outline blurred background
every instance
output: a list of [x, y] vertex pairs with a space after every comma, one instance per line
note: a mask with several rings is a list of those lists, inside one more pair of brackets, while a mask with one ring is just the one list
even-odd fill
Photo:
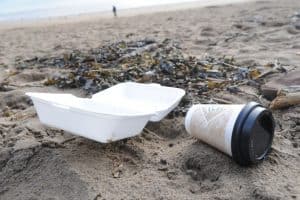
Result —
[[[177, 3], [190, 2], [194, 0], [128, 0], [75, 0], [54, 0], [50, 1], [44, 0], [0, 0], [0, 21], [7, 20], [32, 19], [39, 18], [74, 15], [95, 12], [111, 11], [113, 4], [118, 8], [116, 9], [125, 9], [158, 5]], [[210, 0], [203, 0], [208, 2]]]

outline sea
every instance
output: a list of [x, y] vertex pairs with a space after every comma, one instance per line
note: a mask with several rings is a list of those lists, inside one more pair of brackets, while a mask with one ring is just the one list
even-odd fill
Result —
[[[172, 4], [190, 2], [194, 0], [0, 0], [0, 21], [23, 20], [37, 19], [44, 18], [54, 17], [75, 15], [82, 14], [100, 12], [111, 11], [113, 5], [116, 6], [117, 10], [127, 9], [134, 8]], [[202, 0], [205, 1], [210, 1], [208, 0]]]

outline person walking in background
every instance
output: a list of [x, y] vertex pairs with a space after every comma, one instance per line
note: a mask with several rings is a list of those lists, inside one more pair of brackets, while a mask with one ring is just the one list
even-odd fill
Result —
[[116, 6], [113, 5], [113, 9], [112, 10], [115, 17], [117, 17], [117, 11]]

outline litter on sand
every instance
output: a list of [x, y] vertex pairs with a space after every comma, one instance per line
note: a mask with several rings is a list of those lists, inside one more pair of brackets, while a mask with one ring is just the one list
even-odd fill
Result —
[[185, 94], [184, 90], [176, 88], [162, 86], [158, 84], [142, 84], [129, 82], [119, 84], [103, 91], [95, 94], [91, 99], [87, 98], [79, 98], [71, 94], [28, 93], [25, 93], [32, 99], [39, 118], [42, 123], [49, 126], [62, 129], [71, 133], [104, 143], [110, 142], [138, 135], [149, 121], [159, 121], [163, 118], [178, 105], [181, 99]]
[[138, 83], [128, 82], [126, 83], [121, 83], [117, 85], [103, 91], [95, 94], [92, 96], [92, 100], [99, 103], [106, 102], [110, 102], [114, 105], [123, 105], [133, 110], [135, 109], [139, 109], [153, 113], [154, 113], [149, 120], [155, 122], [161, 120], [178, 105], [182, 97], [185, 95], [185, 90], [176, 88], [162, 86], [158, 84], [144, 84]]

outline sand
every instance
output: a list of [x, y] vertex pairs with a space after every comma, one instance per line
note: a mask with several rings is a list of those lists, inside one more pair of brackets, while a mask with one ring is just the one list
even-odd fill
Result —
[[[89, 19], [61, 21], [57, 24], [47, 20], [42, 23], [3, 25], [0, 29], [0, 183], [0, 199], [300, 199], [300, 139], [299, 134], [300, 120], [300, 105], [273, 112], [277, 125], [272, 151], [267, 159], [261, 164], [247, 168], [238, 166], [231, 158], [189, 136], [184, 129], [183, 118], [165, 119], [158, 123], [150, 123], [140, 136], [109, 144], [102, 144], [69, 134], [63, 131], [43, 126], [38, 119], [31, 101], [23, 94], [28, 91], [59, 92], [68, 92], [80, 96], [86, 96], [80, 89], [66, 90], [42, 86], [42, 82], [55, 71], [49, 68], [15, 70], [15, 61], [40, 56], [60, 55], [75, 49], [86, 50], [121, 40], [134, 40], [150, 38], [160, 41], [168, 38], [181, 44], [186, 54], [198, 56], [209, 55], [220, 56], [225, 55], [234, 56], [243, 66], [262, 65], [279, 60], [289, 72], [285, 77], [299, 72], [300, 60], [300, 22], [295, 12], [300, 12], [300, 0], [274, 0], [198, 8], [193, 8], [133, 16], [121, 17], [113, 19], [94, 16]], [[244, 103], [250, 100], [260, 101], [265, 106], [271, 102], [260, 96], [260, 87], [242, 86], [243, 95], [234, 95], [225, 90], [214, 97], [229, 100], [234, 103]], [[279, 74], [274, 74], [265, 78], [265, 83], [277, 78]], [[4, 82], [8, 82], [10, 87], [2, 87]]]

